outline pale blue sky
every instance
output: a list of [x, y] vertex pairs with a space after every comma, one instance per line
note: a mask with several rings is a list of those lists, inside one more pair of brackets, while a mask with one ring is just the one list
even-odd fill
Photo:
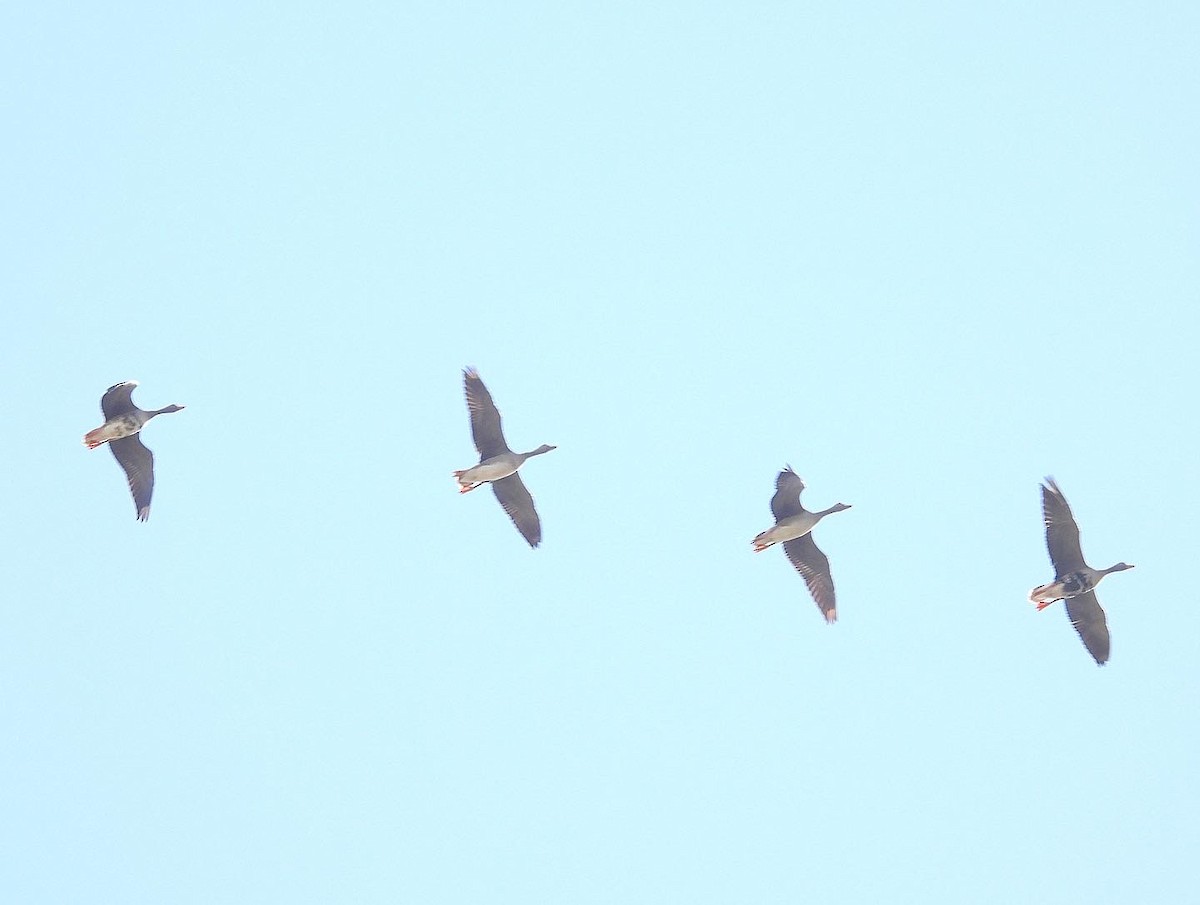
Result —
[[[0, 667], [1, 877], [14, 903], [532, 903], [1178, 902], [1190, 895], [1198, 826], [1194, 555], [1200, 488], [1196, 476], [1199, 16], [1193, 3], [835, 4], [66, 4], [45, 2], [0, 10], [7, 235], [0, 247], [9, 445]], [[1041, 533], [1038, 480], [1057, 477], [1080, 521], [1089, 561], [1138, 565], [1101, 586], [1113, 636], [1112, 663], [1098, 670], [1057, 606], [1038, 615], [1024, 597], [1052, 574]], [[544, 545], [530, 551], [486, 490], [460, 498], [449, 472], [475, 462], [460, 381], [464, 365], [479, 367], [516, 448], [558, 444], [524, 472], [544, 520]], [[806, 477], [808, 504], [853, 503], [815, 534], [833, 563], [841, 621], [828, 628], [780, 550], [750, 553], [784, 462]], [[151, 520], [141, 525], [112, 456], [81, 446], [105, 387], [129, 378], [141, 406], [187, 405], [147, 428], [159, 474]]]

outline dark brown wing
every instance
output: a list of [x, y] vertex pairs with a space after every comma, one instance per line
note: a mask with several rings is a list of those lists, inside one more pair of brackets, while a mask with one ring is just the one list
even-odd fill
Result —
[[502, 434], [500, 415], [486, 386], [473, 369], [466, 369], [464, 373], [464, 385], [474, 442], [480, 455], [481, 461], [510, 451]]
[[1052, 478], [1047, 478], [1042, 488], [1043, 513], [1048, 551], [1056, 572], [1056, 578], [1060, 578], [1072, 572], [1086, 568], [1080, 544], [1079, 530], [1065, 497]]
[[135, 410], [136, 406], [132, 403], [131, 396], [132, 391], [137, 385], [137, 381], [126, 381], [110, 387], [105, 393], [101, 401], [102, 412], [106, 420], [110, 420], [115, 417]]
[[148, 519], [154, 483], [153, 462], [153, 454], [141, 441], [138, 434], [110, 441], [108, 445], [114, 456], [125, 472], [134, 501], [138, 519], [144, 521]]
[[772, 496], [770, 506], [776, 521], [800, 513], [803, 509], [799, 500], [800, 493], [806, 488], [803, 481], [788, 465], [777, 477], [775, 494]]
[[495, 495], [504, 509], [531, 547], [537, 548], [542, 538], [540, 521], [531, 495], [517, 473], [490, 483]]
[[1065, 599], [1066, 610], [1072, 624], [1080, 636], [1085, 646], [1098, 665], [1104, 665], [1109, 658], [1110, 650], [1110, 638], [1105, 615], [1093, 591], [1082, 595]]
[[784, 550], [788, 558], [804, 579], [816, 603], [828, 623], [836, 622], [836, 607], [835, 592], [828, 559], [816, 545], [810, 533], [783, 543]]

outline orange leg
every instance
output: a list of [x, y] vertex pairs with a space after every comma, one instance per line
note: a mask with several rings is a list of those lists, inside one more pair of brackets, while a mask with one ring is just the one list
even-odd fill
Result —
[[1042, 601], [1037, 604], [1036, 608], [1039, 612], [1050, 606], [1054, 601]]
[[460, 488], [459, 490], [460, 494], [468, 492], [480, 486], [479, 483], [466, 483], [461, 480], [461, 476], [465, 473], [465, 470], [458, 470], [451, 473], [458, 480]]

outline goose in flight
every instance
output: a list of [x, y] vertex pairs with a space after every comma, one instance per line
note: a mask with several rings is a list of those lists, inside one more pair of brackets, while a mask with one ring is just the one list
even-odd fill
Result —
[[544, 444], [531, 451], [522, 453], [513, 452], [508, 446], [502, 432], [500, 415], [487, 388], [475, 370], [470, 367], [464, 371], [464, 386], [473, 439], [481, 460], [473, 467], [453, 472], [462, 494], [490, 482], [497, 499], [531, 547], [537, 548], [542, 538], [540, 521], [531, 495], [516, 472], [529, 458], [554, 450], [555, 446]]
[[101, 406], [106, 423], [84, 435], [84, 442], [90, 450], [107, 443], [117, 461], [125, 472], [135, 505], [138, 521], [148, 520], [154, 484], [154, 460], [152, 452], [141, 442], [139, 434], [147, 422], [158, 415], [180, 411], [184, 406], [173, 404], [157, 410], [143, 410], [134, 405], [131, 399], [132, 390], [138, 385], [136, 381], [126, 381], [110, 387], [102, 397]]
[[1055, 570], [1055, 581], [1033, 588], [1028, 597], [1040, 612], [1057, 600], [1064, 600], [1069, 619], [1098, 665], [1104, 665], [1110, 654], [1110, 638], [1105, 615], [1094, 593], [1095, 586], [1108, 574], [1130, 569], [1135, 566], [1121, 562], [1102, 570], [1093, 569], [1085, 563], [1081, 548], [1079, 529], [1064, 495], [1054, 480], [1048, 477], [1041, 487], [1044, 521], [1048, 551]]
[[810, 533], [818, 522], [827, 515], [851, 508], [849, 504], [837, 503], [825, 510], [814, 512], [804, 509], [800, 502], [800, 494], [805, 488], [804, 481], [788, 466], [777, 476], [775, 492], [769, 504], [776, 521], [773, 526], [755, 537], [752, 542], [755, 552], [760, 552], [777, 543], [782, 543], [787, 557], [803, 578], [818, 607], [829, 624], [836, 622], [836, 598], [828, 559], [815, 543]]

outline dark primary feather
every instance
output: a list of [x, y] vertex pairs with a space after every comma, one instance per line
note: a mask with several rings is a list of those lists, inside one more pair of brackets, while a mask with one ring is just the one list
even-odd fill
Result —
[[830, 614], [834, 614], [836, 605], [835, 592], [828, 559], [816, 545], [810, 533], [783, 543], [784, 550], [788, 558], [803, 578], [816, 603], [828, 622], [833, 621]]
[[1082, 595], [1064, 600], [1068, 617], [1080, 636], [1085, 646], [1098, 665], [1104, 665], [1109, 658], [1110, 648], [1110, 638], [1105, 615], [1093, 591]]
[[531, 547], [537, 548], [542, 538], [540, 522], [532, 497], [517, 473], [490, 483], [496, 497], [504, 509]]
[[134, 410], [136, 406], [132, 403], [131, 396], [133, 389], [137, 386], [136, 382], [128, 381], [110, 387], [105, 393], [101, 401], [102, 412], [106, 421]]
[[800, 503], [799, 498], [801, 492], [805, 487], [804, 482], [788, 465], [777, 477], [775, 494], [772, 496], [770, 506], [776, 521], [800, 513], [803, 508]]
[[1065, 497], [1052, 478], [1048, 478], [1042, 488], [1043, 512], [1048, 552], [1056, 571], [1056, 579], [1086, 567], [1080, 544], [1079, 530]]
[[501, 417], [486, 386], [473, 369], [467, 369], [464, 373], [464, 385], [470, 420], [473, 439], [479, 453], [481, 461], [510, 451], [505, 441], [501, 427]]
[[144, 521], [148, 519], [154, 484], [153, 461], [153, 454], [141, 441], [138, 434], [110, 441], [108, 445], [114, 456], [125, 472], [137, 511], [139, 520]]

